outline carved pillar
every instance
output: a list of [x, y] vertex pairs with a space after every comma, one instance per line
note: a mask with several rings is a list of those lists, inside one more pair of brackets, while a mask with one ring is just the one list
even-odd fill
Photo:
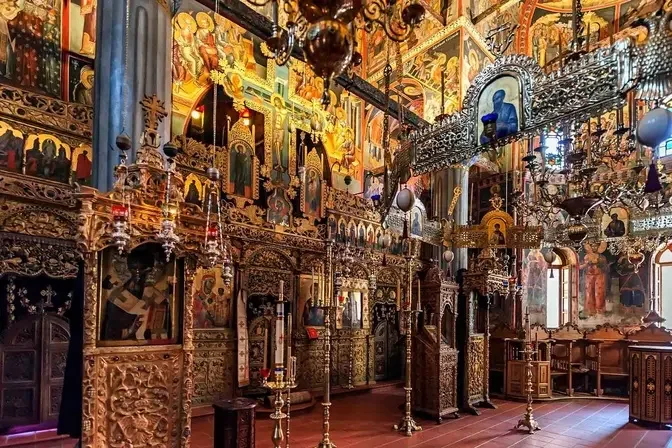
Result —
[[[97, 26], [99, 35], [105, 37], [97, 40], [95, 70], [98, 75], [95, 82], [94, 159], [93, 180], [94, 186], [102, 191], [110, 190], [114, 182], [113, 169], [119, 158], [115, 142], [117, 135], [123, 131], [131, 137], [133, 146], [128, 160], [133, 161], [140, 145], [141, 135], [144, 128], [143, 115], [139, 103], [145, 95], [156, 95], [165, 105], [166, 110], [171, 111], [171, 96], [172, 80], [171, 73], [172, 35], [170, 6], [173, 0], [98, 0]], [[166, 120], [159, 128], [162, 143], [170, 141], [170, 121]], [[128, 40], [125, 39], [127, 1], [129, 5]], [[124, 109], [126, 118], [124, 123]]]

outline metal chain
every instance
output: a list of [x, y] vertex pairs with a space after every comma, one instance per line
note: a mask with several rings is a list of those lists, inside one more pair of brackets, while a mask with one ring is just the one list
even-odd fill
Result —
[[130, 2], [133, 0], [126, 0], [125, 5], [125, 14], [124, 55], [124, 59], [122, 83], [122, 133], [123, 135], [127, 123], [128, 95], [126, 83], [127, 71], [128, 67], [129, 45], [130, 16]]
[[397, 42], [396, 49], [396, 65], [395, 70], [396, 80], [398, 84], [398, 99], [399, 109], [398, 114], [399, 126], [403, 128], [404, 123], [404, 119], [403, 108], [401, 102], [401, 94], [403, 75], [403, 65], [401, 48], [401, 44]]
[[[389, 126], [390, 95], [390, 83], [391, 79], [392, 69], [390, 62], [390, 57], [389, 44], [387, 47], [387, 63], [384, 69], [384, 85], [386, 104], [384, 113], [383, 124], [383, 149], [386, 154], [389, 150], [390, 137]], [[389, 167], [385, 168], [389, 170]]]

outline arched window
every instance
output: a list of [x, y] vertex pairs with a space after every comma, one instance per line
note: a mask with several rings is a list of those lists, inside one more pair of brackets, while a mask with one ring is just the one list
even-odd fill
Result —
[[570, 316], [571, 282], [571, 272], [569, 264], [556, 252], [554, 262], [547, 268], [546, 315], [546, 328], [558, 328], [569, 321]]
[[668, 322], [672, 322], [672, 251], [669, 245], [659, 251], [655, 257], [654, 283], [655, 297], [659, 298], [658, 305], [661, 315]]

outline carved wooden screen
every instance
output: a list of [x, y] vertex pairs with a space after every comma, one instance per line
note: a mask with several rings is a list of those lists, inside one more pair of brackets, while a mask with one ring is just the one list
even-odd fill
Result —
[[59, 413], [68, 345], [70, 337], [69, 326], [66, 321], [58, 317], [46, 314], [35, 316], [28, 316], [15, 323], [7, 330], [0, 346], [0, 393], [1, 397], [0, 420], [7, 425], [24, 425], [57, 420]]

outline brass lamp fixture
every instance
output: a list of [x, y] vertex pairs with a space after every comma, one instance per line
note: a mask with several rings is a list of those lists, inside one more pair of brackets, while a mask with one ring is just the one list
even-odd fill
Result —
[[[316, 75], [324, 79], [324, 91], [321, 103], [326, 106], [330, 103], [329, 90], [331, 80], [345, 71], [361, 64], [362, 56], [356, 49], [356, 31], [362, 29], [371, 34], [378, 25], [382, 27], [389, 38], [397, 42], [405, 41], [424, 17], [425, 9], [417, 0], [359, 0], [355, 1], [337, 0], [248, 0], [251, 4], [262, 7], [272, 3], [272, 34], [265, 44], [278, 65], [286, 65], [296, 42], [303, 52], [306, 60]], [[281, 7], [284, 14], [282, 24], [279, 12]]]

